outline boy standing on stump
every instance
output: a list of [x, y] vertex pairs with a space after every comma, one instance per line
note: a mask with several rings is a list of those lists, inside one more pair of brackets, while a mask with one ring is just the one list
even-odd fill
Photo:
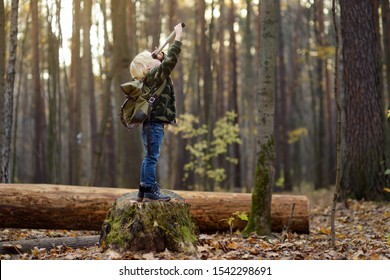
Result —
[[164, 125], [175, 123], [176, 112], [174, 87], [170, 75], [177, 63], [181, 50], [182, 23], [175, 26], [175, 40], [170, 46], [166, 55], [162, 53], [158, 53], [156, 58], [153, 58], [152, 53], [145, 51], [136, 56], [130, 65], [130, 72], [133, 78], [143, 81], [145, 86], [149, 88], [158, 88], [166, 81], [165, 86], [160, 95], [155, 101], [149, 116], [142, 125], [142, 137], [145, 149], [145, 156], [142, 163], [141, 170], [141, 176], [138, 195], [138, 201], [170, 201], [170, 197], [162, 194], [160, 191], [160, 186], [157, 182], [156, 178], [157, 172], [157, 164], [160, 154], [160, 147], [163, 141], [164, 133]]

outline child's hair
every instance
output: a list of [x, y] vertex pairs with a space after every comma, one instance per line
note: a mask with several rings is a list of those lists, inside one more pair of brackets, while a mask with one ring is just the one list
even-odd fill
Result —
[[147, 51], [142, 51], [144, 52], [139, 53], [133, 60], [130, 65], [130, 73], [134, 79], [143, 80], [150, 69], [151, 64], [152, 66], [153, 59], [151, 55], [151, 52]]

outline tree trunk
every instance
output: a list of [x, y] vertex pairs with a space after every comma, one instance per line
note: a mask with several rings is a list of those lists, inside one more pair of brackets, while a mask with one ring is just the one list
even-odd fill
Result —
[[73, 2], [74, 10], [71, 45], [71, 56], [70, 79], [70, 85], [71, 89], [69, 101], [69, 173], [69, 177], [68, 179], [71, 184], [78, 184], [80, 176], [80, 144], [82, 140], [80, 117], [81, 109], [81, 78], [82, 72], [80, 54], [81, 49], [80, 46], [81, 42], [80, 35], [81, 22], [80, 7], [80, 0], [74, 0]]
[[265, 0], [261, 7], [261, 13], [262, 27], [261, 31], [260, 66], [258, 77], [259, 81], [258, 96], [258, 113], [259, 121], [257, 125], [258, 136], [257, 161], [254, 187], [252, 194], [252, 205], [248, 223], [244, 231], [244, 235], [254, 232], [260, 235], [267, 235], [271, 233], [271, 203], [272, 191], [274, 184], [275, 163], [274, 130], [275, 94], [276, 81], [275, 81], [278, 22], [278, 12], [279, 1]]
[[218, 19], [218, 31], [217, 29], [218, 45], [217, 63], [216, 70], [217, 68], [216, 75], [216, 104], [215, 109], [216, 113], [216, 119], [222, 118], [226, 110], [225, 106], [225, 97], [224, 93], [226, 88], [225, 83], [225, 77], [226, 61], [225, 63], [226, 55], [225, 46], [224, 44], [225, 38], [224, 34], [226, 21], [225, 16], [225, 0], [219, 0], [219, 7], [220, 15]]
[[136, 0], [130, 0], [128, 4], [128, 8], [126, 20], [127, 20], [127, 32], [129, 51], [129, 56], [131, 57], [135, 57], [138, 51], [137, 37], [136, 35], [137, 31], [136, 14], [136, 3], [135, 5]]
[[[256, 149], [256, 139], [254, 131], [256, 126], [253, 114], [256, 110], [255, 95], [255, 91], [253, 87], [256, 83], [256, 71], [255, 54], [252, 52], [255, 41], [255, 31], [253, 28], [253, 5], [251, 0], [245, 0], [246, 4], [245, 4], [247, 12], [244, 27], [242, 55], [242, 60], [245, 66], [241, 73], [241, 89], [242, 95], [240, 109], [240, 127], [244, 128], [240, 131], [243, 135], [240, 151], [240, 155], [242, 160], [241, 169], [241, 187], [245, 187], [247, 191], [251, 191], [251, 187], [253, 184], [253, 174], [255, 173], [256, 155], [252, 151]], [[224, 54], [219, 54], [221, 62], [222, 65]], [[223, 38], [220, 41], [223, 47]]]
[[34, 182], [39, 183], [44, 183], [48, 181], [46, 161], [46, 143], [45, 139], [46, 121], [44, 111], [44, 101], [41, 90], [40, 65], [40, 55], [39, 32], [40, 28], [39, 24], [38, 1], [34, 0], [31, 0], [32, 28], [31, 36], [32, 34], [32, 72], [34, 84], [34, 142], [33, 146], [34, 170]]
[[[302, 6], [298, 5], [295, 10], [292, 11], [296, 16], [293, 27], [293, 43], [289, 45], [289, 63], [291, 66], [291, 76], [288, 85], [288, 93], [290, 97], [290, 102], [291, 106], [294, 110], [290, 109], [292, 116], [289, 121], [289, 127], [293, 130], [299, 128], [303, 120], [302, 111], [303, 102], [301, 102], [302, 94], [300, 78], [303, 66], [299, 61], [300, 57], [296, 50], [303, 47], [305, 31], [301, 29], [303, 25], [303, 17]], [[303, 168], [301, 151], [303, 139], [302, 138], [291, 144], [290, 150], [291, 152], [291, 176], [292, 174], [291, 182], [293, 186], [298, 186], [299, 190], [303, 179], [303, 174], [302, 170]]]
[[[38, 228], [88, 230], [100, 230], [103, 222], [109, 209], [117, 198], [124, 194], [136, 191], [132, 189], [94, 187], [64, 186], [66, 185], [2, 184], [0, 188], [0, 226], [6, 228]], [[175, 191], [175, 193], [184, 198], [187, 203], [191, 205], [191, 213], [201, 232], [229, 231], [228, 218], [235, 217], [235, 212], [244, 212], [248, 213], [250, 209], [251, 195], [247, 193], [228, 193], [184, 191]], [[271, 219], [272, 231], [281, 232], [288, 223], [292, 203], [296, 204], [292, 221], [291, 230], [302, 233], [309, 233], [309, 216], [308, 199], [304, 196], [282, 195], [273, 195], [271, 209]], [[246, 226], [244, 221], [237, 220], [237, 229], [242, 229]]]
[[[111, 3], [112, 17], [113, 47], [113, 69], [114, 95], [116, 107], [114, 112], [119, 112], [120, 107], [117, 105], [123, 103], [123, 96], [121, 93], [119, 85], [130, 80], [129, 67], [131, 60], [129, 53], [126, 25], [126, 14], [128, 2], [127, 0], [119, 0], [114, 3]], [[140, 133], [138, 129], [129, 131], [121, 125], [118, 118], [114, 117], [112, 120], [116, 129], [116, 137], [117, 145], [116, 149], [117, 153], [117, 159], [118, 171], [116, 174], [119, 186], [126, 187], [134, 187], [139, 185], [140, 173], [140, 169], [142, 158], [143, 147], [141, 141]]]
[[[229, 87], [228, 106], [227, 111], [236, 113], [235, 123], [239, 123], [238, 96], [238, 68], [237, 61], [238, 63], [236, 33], [234, 29], [234, 25], [236, 16], [236, 11], [235, 4], [233, 0], [231, 0], [230, 4], [229, 17], [229, 36], [230, 48], [229, 57], [230, 73], [229, 77], [230, 77]], [[228, 163], [228, 171], [230, 176], [227, 177], [230, 179], [229, 184], [229, 190], [240, 191], [241, 187], [241, 164], [239, 144], [234, 142], [229, 149], [229, 158], [237, 159], [237, 163]]]
[[113, 186], [117, 186], [117, 166], [116, 143], [114, 139], [115, 134], [113, 122], [113, 108], [112, 110], [113, 95], [111, 87], [112, 83], [114, 70], [113, 65], [109, 62], [112, 60], [111, 45], [108, 34], [107, 27], [107, 10], [106, 1], [102, 0], [100, 5], [103, 18], [104, 40], [104, 55], [100, 64], [100, 72], [105, 74], [106, 78], [102, 82], [103, 93], [101, 99], [101, 105], [102, 103], [101, 112], [102, 110], [97, 140], [97, 145], [96, 150], [93, 156], [93, 167], [90, 185], [99, 186], [109, 185]]
[[[387, 104], [385, 104], [387, 110], [390, 110], [390, 4], [388, 0], [381, 0], [382, 27], [383, 29], [383, 46], [384, 54], [383, 52], [384, 57], [383, 59], [386, 71], [384, 77], [384, 88], [386, 89], [385, 94], [387, 91], [387, 96], [383, 96], [387, 99]], [[385, 143], [386, 151], [386, 156], [389, 160], [390, 156], [390, 118], [387, 118], [385, 130], [386, 132], [386, 145]]]
[[[279, 111], [276, 115], [275, 123], [277, 118], [279, 120], [275, 130], [275, 141], [277, 160], [276, 166], [280, 165], [279, 169], [282, 173], [275, 176], [276, 181], [280, 175], [283, 179], [282, 191], [292, 191], [292, 185], [290, 171], [290, 147], [288, 141], [288, 136], [289, 128], [287, 119], [290, 118], [288, 105], [290, 97], [289, 93], [286, 89], [286, 73], [285, 56], [284, 54], [285, 50], [282, 23], [281, 7], [280, 6], [278, 16], [280, 22], [278, 30], [279, 41], [278, 48], [278, 53], [279, 59], [278, 63], [279, 85], [278, 97], [275, 103], [279, 110]], [[277, 105], [280, 100], [280, 106]]]
[[378, 38], [375, 31], [373, 7], [371, 1], [350, 1], [340, 0], [341, 12], [341, 32], [343, 44], [344, 78], [346, 110], [346, 145], [345, 160], [341, 184], [343, 194], [357, 199], [378, 200], [390, 198], [383, 188], [390, 183], [389, 176], [385, 176], [386, 162], [384, 143], [384, 108], [380, 76], [380, 68], [378, 58]]
[[[6, 33], [5, 16], [5, 12], [4, 1], [0, 0], [0, 94], [5, 92], [5, 77], [6, 57]], [[2, 149], [3, 145], [4, 123], [4, 101], [5, 97], [4, 94], [1, 94], [0, 97], [0, 150]]]
[[151, 44], [152, 50], [153, 50], [160, 45], [159, 43], [160, 39], [161, 27], [161, 1], [159, 0], [154, 0], [154, 4], [150, 4], [155, 6], [151, 9], [151, 18], [150, 20], [151, 24], [152, 42], [152, 46]]
[[19, 0], [13, 0], [11, 8], [11, 24], [9, 52], [9, 56], [7, 69], [6, 82], [6, 88], [4, 104], [4, 134], [0, 136], [2, 136], [1, 162], [1, 182], [10, 182], [10, 175], [9, 166], [11, 150], [11, 142], [13, 119], [13, 105], [14, 83], [16, 70], [15, 69], [17, 48], [18, 22], [18, 10]]
[[[92, 179], [91, 170], [94, 163], [93, 156], [96, 152], [97, 146], [97, 115], [95, 95], [95, 81], [94, 77], [93, 68], [90, 36], [90, 32], [92, 25], [92, 0], [85, 0], [84, 3], [84, 22], [83, 26], [84, 30], [83, 38], [84, 46], [84, 58], [86, 69], [86, 80], [87, 82], [85, 86], [86, 91], [87, 91], [85, 95], [88, 100], [84, 106], [86, 110], [89, 114], [85, 119], [89, 119], [88, 135], [90, 135], [89, 142], [89, 151], [87, 148], [85, 152], [86, 157], [88, 154], [89, 161], [87, 165], [89, 174], [88, 179], [89, 183]], [[90, 106], [86, 106], [87, 103]]]

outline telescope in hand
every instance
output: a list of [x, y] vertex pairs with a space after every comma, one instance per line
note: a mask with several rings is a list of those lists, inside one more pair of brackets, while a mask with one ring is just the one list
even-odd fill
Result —
[[[168, 37], [164, 43], [154, 52], [153, 51], [152, 56], [155, 60], [157, 57], [157, 56], [164, 48], [168, 43], [172, 42], [172, 41], [176, 35], [176, 33], [174, 30]], [[185, 24], [182, 22], [181, 24], [184, 29], [185, 25]]]

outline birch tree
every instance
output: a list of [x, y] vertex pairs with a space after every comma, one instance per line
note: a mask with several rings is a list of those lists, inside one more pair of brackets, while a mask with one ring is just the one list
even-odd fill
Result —
[[259, 57], [260, 55], [260, 66], [258, 79], [259, 85], [257, 92], [258, 119], [257, 128], [257, 160], [254, 187], [252, 193], [252, 205], [248, 223], [243, 232], [244, 235], [255, 232], [260, 235], [267, 235], [271, 233], [271, 201], [272, 191], [274, 184], [274, 175], [275, 171], [274, 162], [275, 157], [274, 134], [274, 118], [275, 102], [276, 80], [276, 57], [277, 47], [278, 23], [278, 14], [279, 0], [264, 0], [261, 9], [261, 43]]

